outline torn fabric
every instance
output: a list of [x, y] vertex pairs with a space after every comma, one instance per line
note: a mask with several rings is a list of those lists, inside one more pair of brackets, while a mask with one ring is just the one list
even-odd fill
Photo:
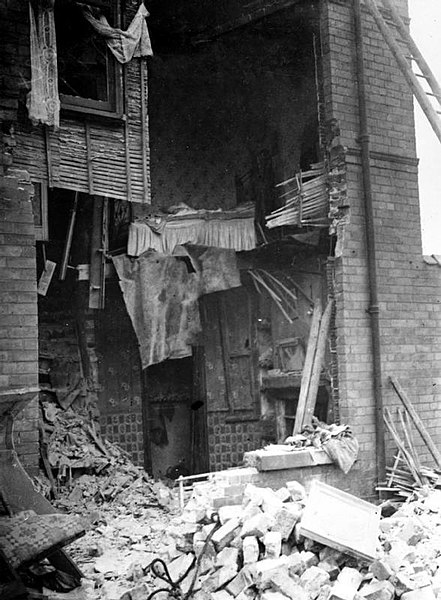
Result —
[[29, 2], [30, 30], [31, 83], [31, 89], [27, 96], [27, 105], [29, 117], [34, 124], [40, 123], [55, 127], [59, 127], [60, 102], [58, 92], [58, 79], [57, 56], [54, 8], [38, 6], [37, 19], [32, 6]]
[[234, 250], [215, 248], [205, 248], [189, 246], [186, 250], [197, 272], [199, 272], [201, 277], [201, 295], [222, 291], [241, 286], [240, 273], [237, 264], [236, 254]]
[[94, 17], [91, 8], [87, 5], [82, 5], [83, 12], [84, 16], [98, 34], [103, 36], [109, 49], [120, 63], [127, 63], [134, 57], [144, 57], [153, 55], [146, 19], [149, 14], [143, 3], [141, 3], [135, 16], [126, 31], [116, 28], [110, 26], [105, 16], [101, 14], [98, 18]]
[[113, 257], [113, 262], [117, 272], [125, 303], [137, 336], [143, 368], [170, 358], [181, 358], [192, 354], [191, 345], [196, 343], [201, 327], [197, 300], [200, 294], [200, 279], [198, 274], [189, 273], [184, 262], [172, 257], [149, 252], [134, 260], [124, 255]]

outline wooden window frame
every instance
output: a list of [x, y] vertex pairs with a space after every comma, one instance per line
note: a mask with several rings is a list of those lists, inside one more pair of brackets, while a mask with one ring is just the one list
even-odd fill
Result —
[[[107, 62], [106, 66], [107, 74], [107, 87], [109, 100], [105, 101], [64, 94], [59, 94], [62, 111], [66, 112], [86, 115], [103, 116], [110, 118], [122, 119], [124, 115], [123, 88], [123, 67], [112, 54], [107, 48]], [[112, 11], [113, 21], [116, 27], [121, 27], [121, 7], [120, 0], [115, 1], [111, 0], [110, 7]], [[109, 4], [103, 0], [88, 0], [88, 3], [96, 7], [109, 8]]]

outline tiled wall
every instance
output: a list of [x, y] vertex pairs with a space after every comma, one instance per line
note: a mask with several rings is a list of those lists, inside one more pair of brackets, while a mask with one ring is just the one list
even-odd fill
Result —
[[224, 413], [217, 412], [208, 414], [208, 433], [210, 470], [217, 471], [242, 464], [243, 453], [260, 448], [262, 444], [262, 425], [260, 421], [234, 422], [227, 422]]
[[139, 412], [128, 414], [118, 414], [106, 415], [101, 418], [101, 430], [103, 435], [109, 440], [117, 444], [128, 453], [134, 464], [142, 466], [144, 462], [143, 439], [143, 435], [142, 414]]

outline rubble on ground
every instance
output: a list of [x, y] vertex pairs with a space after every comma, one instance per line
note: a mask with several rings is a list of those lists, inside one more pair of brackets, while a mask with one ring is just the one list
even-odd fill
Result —
[[289, 482], [278, 491], [238, 483], [231, 485], [231, 497], [242, 488], [242, 503], [214, 507], [216, 498], [225, 493], [225, 483], [214, 480], [194, 485], [193, 495], [183, 511], [159, 511], [153, 508], [111, 503], [94, 530], [73, 545], [73, 556], [85, 573], [84, 588], [87, 600], [140, 600], [161, 589], [170, 590], [154, 594], [156, 599], [165, 600], [169, 596], [199, 600], [329, 600], [410, 600], [441, 599], [441, 490], [424, 490], [414, 500], [405, 502], [393, 515], [381, 519], [375, 560], [360, 559], [355, 553], [319, 543], [301, 534], [302, 515], [309, 500], [304, 489], [298, 482]]
[[[194, 485], [192, 496], [182, 512], [177, 505], [178, 492], [148, 477], [142, 468], [134, 466], [122, 451], [80, 423], [77, 416], [69, 417], [63, 410], [61, 422], [54, 418], [56, 452], [47, 454], [56, 458], [58, 466], [70, 461], [69, 467], [57, 480], [57, 504], [63, 511], [93, 514], [94, 525], [84, 537], [69, 546], [69, 553], [84, 573], [81, 589], [75, 591], [82, 600], [145, 600], [154, 593], [154, 598], [165, 600], [171, 595], [176, 598], [200, 600], [375, 600], [441, 600], [441, 490], [425, 487], [416, 491], [406, 502], [394, 506], [390, 514], [379, 521], [378, 544], [374, 560], [367, 560], [329, 539], [325, 545], [302, 534], [302, 521], [309, 499], [302, 485], [292, 480], [276, 491], [246, 483], [248, 469], [234, 469]], [[93, 461], [78, 467], [79, 449], [83, 444], [95, 446]]]

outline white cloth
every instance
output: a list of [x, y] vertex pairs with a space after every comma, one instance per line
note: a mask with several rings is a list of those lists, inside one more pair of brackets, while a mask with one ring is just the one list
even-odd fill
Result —
[[41, 123], [51, 126], [59, 127], [60, 103], [58, 93], [58, 79], [57, 54], [54, 10], [50, 7], [39, 7], [36, 19], [32, 6], [29, 2], [30, 30], [31, 81], [31, 89], [27, 97], [27, 105], [29, 117], [34, 124]]
[[98, 19], [94, 17], [89, 6], [83, 4], [83, 12], [84, 16], [94, 29], [98, 33], [104, 37], [107, 45], [116, 58], [121, 63], [127, 63], [134, 57], [143, 57], [153, 55], [146, 19], [149, 14], [143, 3], [141, 3], [135, 16], [126, 31], [116, 28], [110, 26], [105, 16], [101, 15]]
[[256, 248], [256, 237], [253, 217], [232, 219], [205, 219], [197, 217], [193, 219], [167, 221], [160, 233], [155, 233], [148, 224], [140, 222], [130, 224], [127, 254], [131, 256], [138, 256], [149, 249], [153, 249], [162, 254], [172, 254], [176, 246], [187, 244], [228, 249], [239, 251], [247, 251]]

